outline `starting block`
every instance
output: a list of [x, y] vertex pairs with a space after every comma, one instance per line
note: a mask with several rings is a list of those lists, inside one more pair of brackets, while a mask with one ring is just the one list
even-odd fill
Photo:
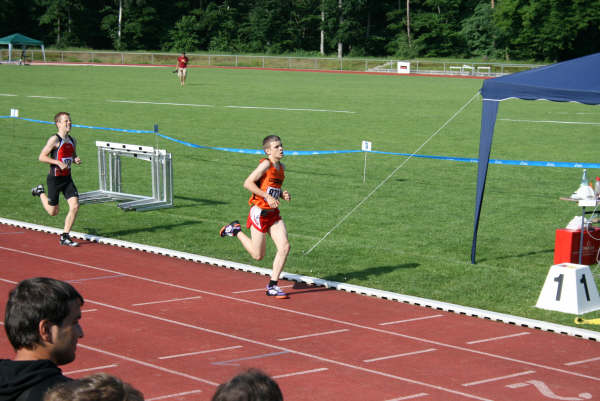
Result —
[[538, 308], [557, 311], [576, 315], [580, 315], [600, 309], [600, 297], [589, 266], [570, 263], [563, 263], [551, 266], [536, 305]]
[[[80, 204], [115, 201], [122, 202], [117, 205], [124, 210], [131, 210], [144, 211], [173, 206], [173, 179], [171, 154], [164, 150], [146, 146], [124, 144], [112, 142], [96, 141], [98, 153], [99, 190], [83, 193], [78, 196]], [[152, 196], [146, 196], [122, 192], [121, 167], [121, 157], [130, 157], [151, 162]]]

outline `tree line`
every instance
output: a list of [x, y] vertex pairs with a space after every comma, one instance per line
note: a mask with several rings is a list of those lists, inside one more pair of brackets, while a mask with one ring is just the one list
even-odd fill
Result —
[[315, 55], [335, 55], [339, 57], [390, 57], [407, 59], [421, 57], [448, 57], [543, 61], [559, 61], [600, 51], [600, 0], [0, 0], [0, 36], [18, 32], [44, 41], [46, 46], [125, 50], [200, 51], [243, 53]]

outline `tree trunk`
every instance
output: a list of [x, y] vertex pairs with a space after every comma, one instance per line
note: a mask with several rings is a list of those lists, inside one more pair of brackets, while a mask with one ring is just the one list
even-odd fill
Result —
[[61, 25], [60, 14], [57, 19], [57, 38], [56, 42], [59, 46], [60, 45], [61, 35]]
[[406, 0], [406, 17], [407, 35], [409, 49], [411, 46], [411, 41], [410, 22], [410, 0]]
[[325, 34], [324, 30], [325, 16], [324, 4], [324, 0], [322, 0], [321, 7], [321, 20], [320, 41], [320, 54], [323, 55], [325, 54], [324, 47]]
[[117, 43], [119, 50], [121, 46], [121, 41], [122, 21], [122, 0], [119, 0], [119, 5], [118, 24], [118, 35]]
[[[342, 9], [342, 0], [338, 0], [339, 18], [339, 23], [340, 29], [343, 22]], [[338, 58], [342, 58], [343, 52], [343, 44], [341, 40], [341, 38], [338, 42]]]

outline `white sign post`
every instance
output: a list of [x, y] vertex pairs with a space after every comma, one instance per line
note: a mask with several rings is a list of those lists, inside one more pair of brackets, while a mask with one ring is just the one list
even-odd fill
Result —
[[600, 309], [600, 297], [589, 266], [569, 263], [563, 263], [551, 266], [548, 273], [543, 287], [535, 307], [544, 309], [557, 311], [571, 314], [580, 315]]
[[365, 158], [364, 159], [363, 179], [363, 185], [366, 181], [366, 172], [367, 156], [367, 152], [370, 152], [371, 150], [371, 145], [372, 145], [370, 141], [364, 141], [363, 139], [362, 144], [362, 150], [364, 153]]

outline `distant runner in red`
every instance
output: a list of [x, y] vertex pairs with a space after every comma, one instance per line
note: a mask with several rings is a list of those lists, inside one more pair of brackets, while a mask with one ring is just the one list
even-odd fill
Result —
[[43, 185], [41, 184], [32, 189], [32, 195], [40, 198], [42, 205], [49, 215], [56, 216], [59, 211], [59, 194], [62, 192], [70, 207], [65, 219], [64, 230], [60, 237], [60, 244], [68, 246], [78, 246], [78, 243], [72, 240], [69, 234], [78, 212], [79, 202], [77, 189], [71, 177], [71, 168], [73, 164], [80, 164], [81, 161], [76, 152], [76, 140], [70, 136], [71, 126], [71, 119], [69, 113], [60, 112], [55, 115], [55, 123], [57, 127], [57, 133], [49, 138], [39, 155], [39, 161], [50, 165], [50, 170], [47, 178], [48, 194], [46, 195]]
[[185, 84], [186, 77], [187, 73], [187, 64], [189, 61], [188, 57], [186, 56], [185, 52], [182, 52], [182, 55], [178, 57], [177, 62], [177, 72], [180, 82], [181, 86], [184, 86]]

